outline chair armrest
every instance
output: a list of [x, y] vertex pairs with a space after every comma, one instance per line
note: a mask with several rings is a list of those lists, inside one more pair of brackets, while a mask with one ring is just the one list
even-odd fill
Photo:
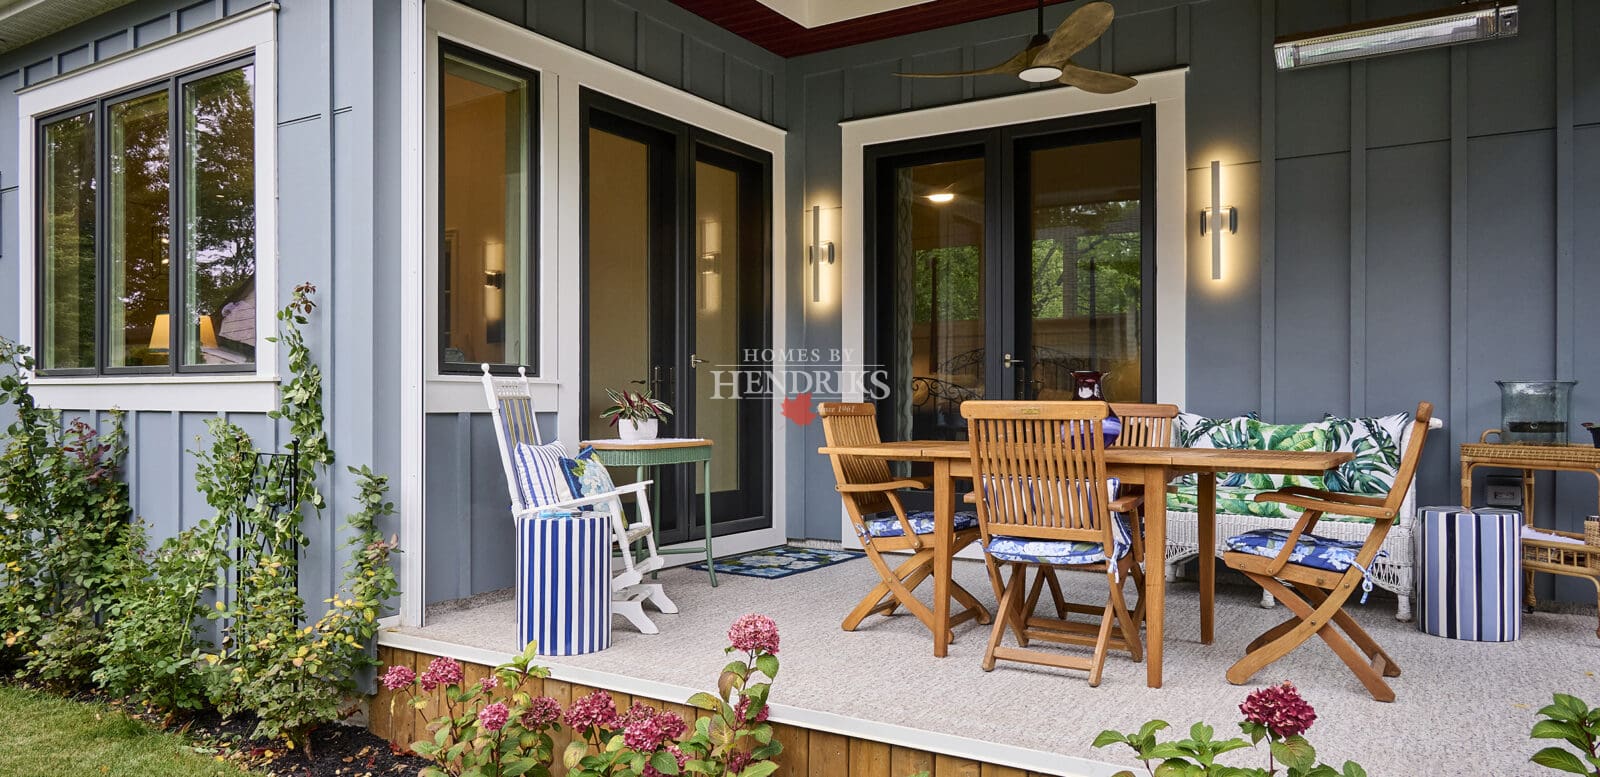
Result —
[[1109, 503], [1108, 508], [1112, 513], [1130, 513], [1137, 509], [1143, 502], [1143, 494], [1133, 494], [1121, 497]]
[[858, 484], [838, 484], [835, 488], [838, 493], [870, 493], [892, 491], [904, 488], [916, 488], [920, 485], [918, 481], [910, 479], [897, 479], [899, 480], [886, 481], [878, 483]]
[[1340, 501], [1298, 495], [1285, 490], [1257, 494], [1253, 500], [1259, 503], [1273, 502], [1320, 513], [1333, 513], [1371, 518], [1377, 520], [1390, 519], [1394, 517], [1390, 511], [1381, 507], [1361, 503]]
[[540, 512], [551, 510], [560, 510], [576, 507], [589, 506], [617, 500], [622, 496], [628, 494], [640, 494], [654, 482], [647, 480], [619, 486], [613, 490], [599, 494], [581, 497], [554, 503], [529, 507], [521, 515], [525, 516], [536, 515]]
[[1385, 498], [1335, 492], [1300, 486], [1288, 486], [1280, 489], [1276, 492], [1315, 499], [1322, 501], [1379, 507], [1387, 503]]
[[916, 476], [914, 475], [909, 477], [910, 480], [916, 481], [919, 485], [918, 487], [923, 490], [931, 490], [934, 488], [932, 475]]

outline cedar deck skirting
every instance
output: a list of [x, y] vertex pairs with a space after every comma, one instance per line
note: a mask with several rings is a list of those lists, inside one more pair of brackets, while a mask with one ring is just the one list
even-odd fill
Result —
[[[934, 777], [1048, 777], [1043, 773], [1033, 772], [793, 726], [774, 723], [775, 736], [784, 747], [776, 777], [908, 777], [924, 770]], [[426, 721], [440, 714], [436, 703], [425, 710], [414, 710], [402, 698], [380, 688], [369, 709], [369, 728], [376, 734], [402, 746], [428, 736]], [[549, 695], [565, 705], [597, 689], [547, 678], [531, 681], [522, 689], [534, 695]], [[378, 656], [383, 665], [410, 665], [419, 675], [436, 656], [380, 645]], [[699, 711], [681, 702], [611, 692], [620, 711], [637, 700], [678, 714], [692, 720]], [[464, 661], [466, 683], [475, 683], [490, 672], [491, 667]], [[560, 777], [566, 773], [558, 759], [571, 738], [567, 731], [555, 737], [556, 763], [552, 774]]]

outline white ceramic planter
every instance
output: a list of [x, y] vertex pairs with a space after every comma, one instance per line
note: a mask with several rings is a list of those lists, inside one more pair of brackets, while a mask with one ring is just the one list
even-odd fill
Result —
[[627, 441], [649, 440], [656, 439], [658, 432], [658, 419], [654, 418], [639, 422], [624, 419], [619, 422], [618, 427], [620, 439]]

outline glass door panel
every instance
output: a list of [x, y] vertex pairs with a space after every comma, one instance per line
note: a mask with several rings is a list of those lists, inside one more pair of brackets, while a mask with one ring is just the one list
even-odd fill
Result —
[[888, 223], [879, 227], [893, 231], [893, 249], [888, 259], [894, 263], [894, 354], [901, 390], [896, 393], [896, 432], [900, 437], [955, 439], [965, 435], [958, 408], [962, 400], [986, 397], [990, 389], [985, 375], [989, 349], [985, 299], [987, 294], [985, 161], [980, 157], [900, 166], [891, 168], [893, 200]]
[[1031, 395], [1041, 400], [1073, 399], [1073, 371], [1101, 371], [1104, 396], [1111, 401], [1138, 402], [1142, 397], [1143, 329], [1142, 153], [1140, 138], [1133, 137], [1036, 149], [1027, 154], [1028, 231], [1021, 245], [1029, 261], [1017, 263], [1031, 281], [1020, 285], [1031, 292], [1031, 316], [1027, 328], [1031, 349]]

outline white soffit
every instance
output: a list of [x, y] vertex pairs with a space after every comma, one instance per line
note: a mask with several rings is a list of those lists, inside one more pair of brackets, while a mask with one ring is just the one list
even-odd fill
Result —
[[131, 0], [0, 0], [0, 53], [11, 51], [29, 43], [131, 2]]
[[922, 4], [932, 0], [758, 0], [763, 4], [806, 28], [814, 28], [855, 18], [862, 17]]

